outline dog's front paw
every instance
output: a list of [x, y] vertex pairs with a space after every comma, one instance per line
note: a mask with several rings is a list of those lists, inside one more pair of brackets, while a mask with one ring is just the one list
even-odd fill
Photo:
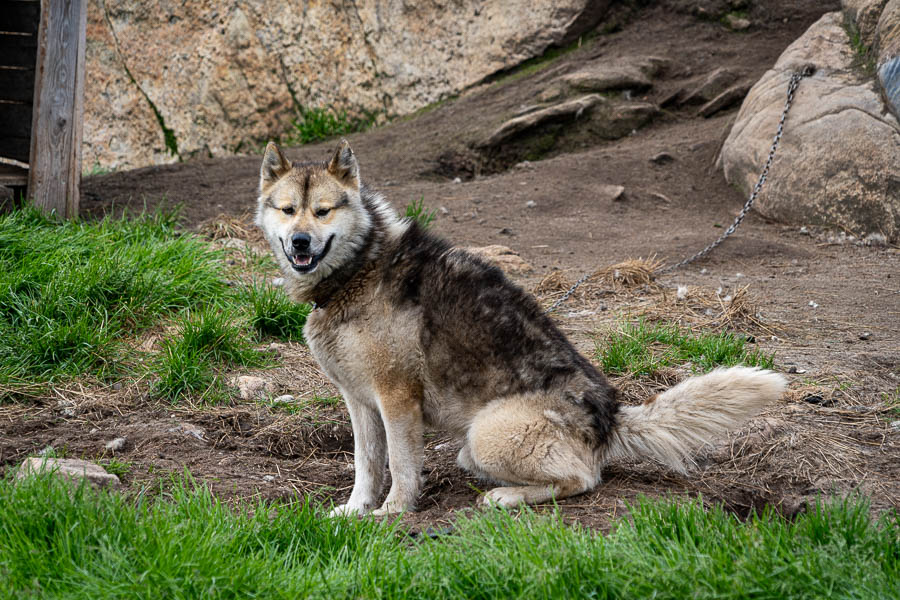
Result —
[[413, 510], [414, 507], [410, 504], [402, 502], [392, 501], [386, 501], [380, 508], [370, 512], [374, 516], [385, 516]]
[[347, 503], [334, 507], [329, 513], [329, 517], [338, 517], [354, 515], [361, 516], [369, 512], [367, 508], [357, 506]]
[[526, 499], [520, 488], [512, 487], [497, 487], [484, 494], [483, 501], [485, 505], [494, 505], [507, 508], [513, 508], [526, 503]]

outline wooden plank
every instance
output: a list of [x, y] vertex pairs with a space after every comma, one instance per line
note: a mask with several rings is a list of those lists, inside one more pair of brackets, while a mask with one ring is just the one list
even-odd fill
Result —
[[30, 159], [30, 137], [18, 137], [10, 136], [3, 133], [0, 137], [0, 157], [13, 159], [27, 164]]
[[59, 217], [77, 218], [81, 169], [81, 145], [83, 110], [84, 64], [87, 0], [41, 0], [41, 19], [38, 36], [39, 46], [36, 68], [33, 121], [31, 141], [28, 195], [36, 206], [48, 213], [55, 212]]
[[3, 136], [20, 137], [30, 137], [31, 133], [32, 119], [32, 105], [23, 103], [8, 103], [2, 102], [0, 105], [0, 132]]
[[5, 186], [14, 187], [25, 186], [27, 183], [27, 169], [1, 163], [0, 164], [0, 185]]
[[31, 33], [37, 31], [40, 19], [40, 0], [4, 0], [0, 12], [0, 31], [15, 32], [26, 32]]
[[[12, 69], [0, 67], [0, 101], [12, 101], [25, 102], [30, 106], [33, 102], [33, 97], [34, 81], [35, 75], [33, 70], [23, 69]], [[29, 124], [31, 119], [29, 114]], [[4, 131], [1, 127], [0, 131]]]
[[0, 33], [0, 65], [4, 66], [21, 67], [32, 69], [35, 67], [37, 51], [37, 39], [36, 35], [25, 36], [11, 35]]

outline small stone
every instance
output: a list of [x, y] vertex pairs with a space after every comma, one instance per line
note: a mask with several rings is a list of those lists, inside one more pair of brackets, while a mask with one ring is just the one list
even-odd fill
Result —
[[870, 233], [863, 239], [863, 243], [868, 246], [872, 246], [881, 247], [888, 245], [887, 239], [883, 234], [879, 233]]
[[863, 341], [871, 339], [872, 335], [871, 332], [863, 332], [858, 336], [860, 340], [864, 340]]
[[898, 420], [890, 423], [891, 428], [895, 430], [896, 431], [900, 432], [900, 420]]
[[689, 290], [687, 286], [679, 285], [676, 292], [676, 297], [678, 300], [682, 300], [686, 298]]
[[625, 191], [625, 187], [620, 185], [612, 185], [604, 184], [597, 187], [597, 193], [600, 198], [601, 199], [615, 202], [624, 200]]
[[819, 307], [819, 306], [816, 302], [812, 301], [809, 301], [808, 306], [814, 309]]
[[656, 164], [661, 165], [669, 163], [674, 162], [675, 158], [671, 154], [667, 152], [661, 152], [651, 157], [650, 161]]
[[126, 437], [120, 437], [114, 439], [110, 441], [105, 444], [105, 449], [115, 452], [122, 450], [126, 444]]
[[17, 479], [24, 479], [35, 474], [47, 472], [71, 482], [77, 482], [84, 478], [94, 486], [103, 487], [116, 487], [120, 485], [120, 480], [116, 475], [108, 473], [101, 465], [78, 459], [61, 459], [42, 457], [33, 457], [25, 460], [20, 467], [16, 475]]
[[461, 178], [459, 177], [455, 177], [452, 181], [452, 183], [457, 184], [461, 184], [462, 182]]
[[295, 402], [295, 397], [289, 394], [284, 394], [274, 398], [273, 403], [278, 404], [287, 404]]
[[201, 441], [206, 441], [205, 436], [205, 431], [201, 428], [195, 425], [188, 423], [180, 423], [180, 424], [167, 430], [169, 433], [181, 433], [195, 438]]
[[262, 479], [267, 482], [271, 482], [275, 480], [277, 478], [273, 475], [264, 475]]
[[505, 235], [510, 236], [514, 235], [513, 231], [509, 228], [505, 227], [501, 229], [497, 232], [501, 235]]
[[57, 407], [61, 415], [68, 418], [74, 417], [76, 413], [75, 403], [69, 400], [57, 400]]
[[747, 19], [734, 14], [727, 14], [725, 17], [725, 23], [732, 31], [743, 31], [749, 29], [752, 23]]
[[535, 208], [537, 205], [535, 201], [531, 200], [530, 200], [526, 202], [526, 208]]
[[451, 212], [445, 206], [441, 206], [439, 210], [442, 215], [447, 215]]
[[747, 84], [738, 84], [726, 90], [702, 106], [698, 111], [698, 115], [703, 117], [708, 118], [719, 112], [730, 108], [743, 101], [752, 87]]
[[232, 380], [232, 385], [238, 388], [242, 400], [255, 400], [264, 399], [271, 394], [271, 384], [260, 377], [252, 376], [238, 376]]
[[820, 405], [825, 405], [825, 400], [821, 395], [815, 394], [811, 394], [806, 396], [803, 400], [808, 403]]

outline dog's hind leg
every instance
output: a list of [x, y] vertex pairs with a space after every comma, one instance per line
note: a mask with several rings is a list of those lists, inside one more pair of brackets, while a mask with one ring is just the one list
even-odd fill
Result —
[[561, 412], [553, 409], [554, 402], [543, 400], [540, 396], [530, 395], [498, 399], [479, 411], [469, 428], [465, 447], [460, 453], [460, 463], [469, 463], [470, 470], [513, 485], [495, 488], [485, 494], [484, 501], [509, 507], [524, 503], [535, 504], [579, 494], [592, 488], [599, 480], [593, 449], [577, 435], [574, 424], [567, 422]]

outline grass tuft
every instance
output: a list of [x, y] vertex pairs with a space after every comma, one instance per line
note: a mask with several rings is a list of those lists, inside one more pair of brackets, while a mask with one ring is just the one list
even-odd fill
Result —
[[438, 214], [436, 210], [428, 210], [424, 204], [424, 195], [419, 200], [414, 201], [406, 206], [404, 217], [417, 222], [423, 229], [428, 229]]
[[175, 402], [186, 394], [207, 391], [214, 385], [216, 368], [222, 366], [259, 366], [264, 363], [263, 355], [251, 346], [239, 323], [239, 316], [219, 306], [212, 306], [188, 313], [177, 321], [178, 333], [166, 339], [163, 344], [158, 367], [159, 379], [155, 386], [155, 395]]
[[287, 341], [302, 341], [304, 325], [311, 309], [310, 305], [293, 302], [281, 289], [255, 282], [246, 289], [246, 300], [250, 306], [250, 324], [261, 335], [274, 337]]
[[323, 108], [309, 108], [298, 106], [298, 116], [292, 120], [290, 132], [282, 139], [286, 145], [300, 145], [330, 138], [339, 135], [343, 135], [365, 131], [375, 123], [375, 114], [367, 114], [362, 118], [351, 119], [345, 111], [336, 112], [332, 110]]
[[757, 350], [747, 351], [745, 338], [729, 333], [705, 333], [696, 335], [682, 331], [676, 324], [655, 323], [651, 325], [641, 320], [634, 323], [626, 323], [597, 345], [597, 355], [605, 372], [612, 374], [651, 375], [661, 368], [691, 362], [697, 370], [706, 372], [718, 366], [731, 366], [741, 364], [771, 369], [774, 365], [774, 357]]

